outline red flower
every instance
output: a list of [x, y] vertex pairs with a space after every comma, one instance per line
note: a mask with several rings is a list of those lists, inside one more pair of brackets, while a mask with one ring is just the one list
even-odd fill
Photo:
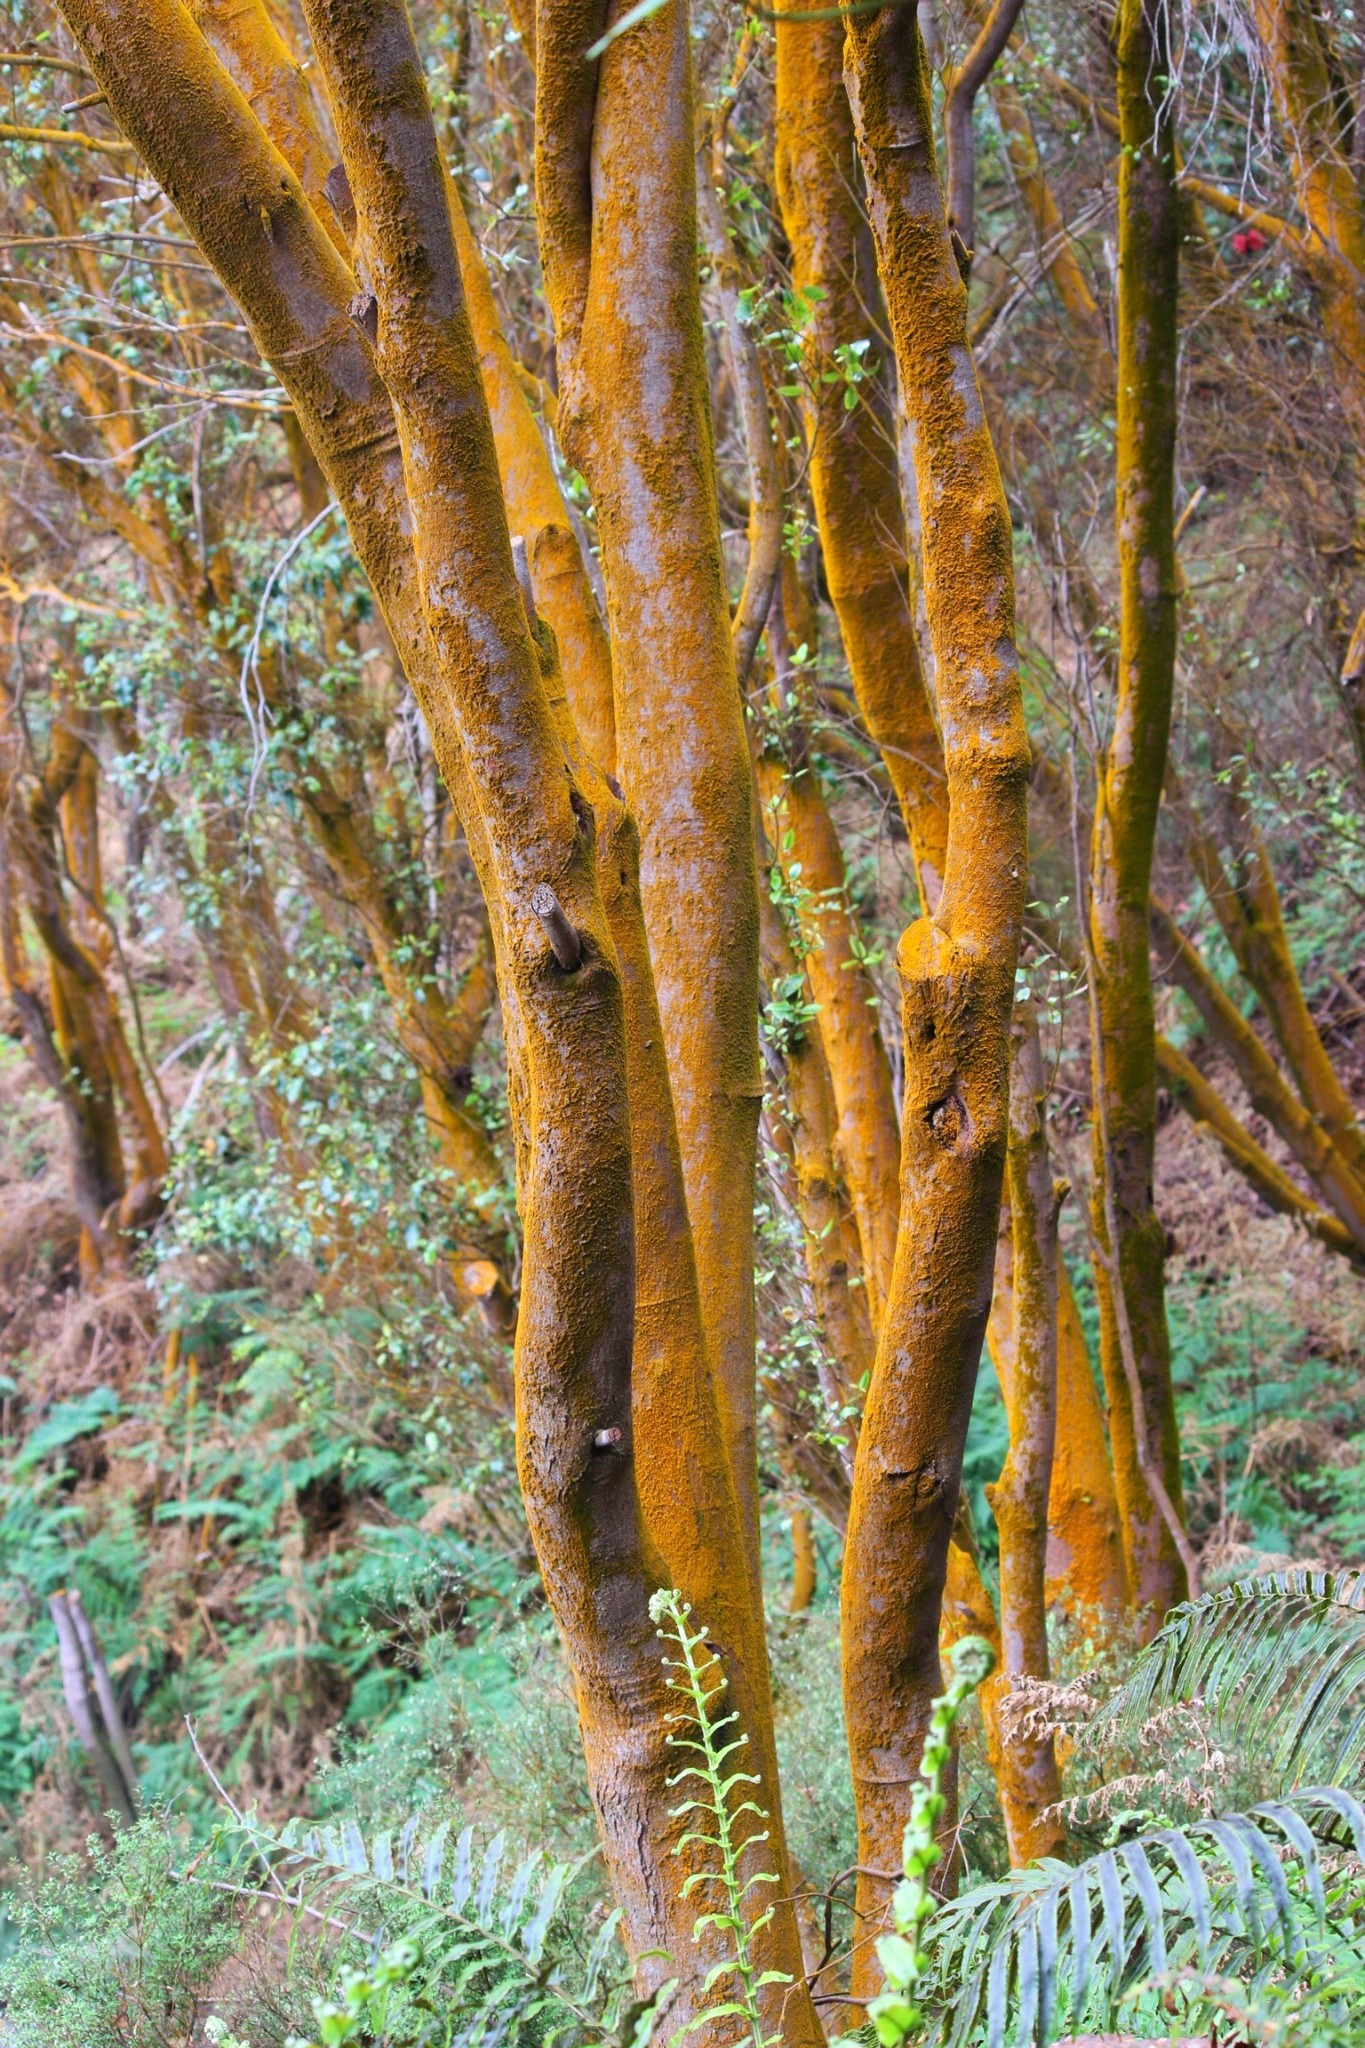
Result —
[[1233, 249], [1240, 255], [1250, 255], [1258, 253], [1267, 246], [1266, 238], [1258, 229], [1251, 227], [1235, 232], [1231, 238]]

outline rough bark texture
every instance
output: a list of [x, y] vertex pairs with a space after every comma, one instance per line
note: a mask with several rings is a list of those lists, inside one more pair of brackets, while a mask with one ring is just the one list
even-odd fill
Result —
[[[934, 152], [926, 60], [913, 9], [847, 16], [846, 76], [896, 350], [901, 392], [912, 430], [923, 540], [925, 584], [951, 803], [944, 887], [934, 915], [910, 926], [900, 945], [905, 1060], [900, 1233], [891, 1293], [859, 1441], [844, 1576], [845, 1696], [859, 1830], [859, 1906], [864, 1933], [885, 1913], [931, 1699], [939, 1686], [938, 1621], [965, 1436], [988, 1306], [1008, 1125], [1008, 1031], [1027, 870], [1025, 790], [1028, 761], [1014, 640], [1014, 590], [1010, 522], [966, 335], [966, 295], [949, 236]], [[876, 1970], [866, 1949], [857, 1982], [870, 1982]]]
[[583, 59], [607, 23], [601, 0], [541, 7], [537, 23], [537, 208], [547, 293], [554, 316], [560, 384], [559, 434], [590, 487], [598, 516], [612, 641], [619, 774], [641, 834], [641, 885], [676, 1112], [706, 1328], [711, 1338], [753, 1582], [758, 1585], [752, 1212], [760, 1083], [758, 1046], [758, 919], [751, 769], [737, 686], [717, 506], [697, 260], [693, 99], [687, 6], [676, 0], [614, 40], [598, 64]]
[[[871, 336], [881, 295], [859, 192], [853, 126], [842, 76], [842, 24], [807, 20], [781, 24], [776, 29], [776, 183], [797, 291], [822, 294], [809, 305], [807, 385], [802, 400], [810, 456], [810, 477], [825, 571], [862, 717], [886, 762], [911, 841], [924, 909], [933, 912], [943, 885], [949, 828], [942, 742], [920, 662], [904, 509], [901, 502], [895, 426], [874, 380], [858, 386], [859, 404], [846, 411], [835, 350]], [[800, 0], [783, 0], [784, 10], [800, 12]]]
[[[1036, 1024], [1017, 1009], [1007, 1174], [1012, 1222], [1014, 1352], [1005, 1391], [1010, 1440], [1004, 1467], [989, 1496], [1000, 1538], [1000, 1619], [1004, 1676], [1047, 1679], [1049, 1668], [1045, 1586], [1050, 1498], [1057, 1416], [1058, 1308], [1058, 1208], [1064, 1185], [1054, 1184], [1044, 1121], [1045, 1080]], [[1011, 1863], [1016, 1866], [1061, 1851], [1065, 1833], [1054, 1811], [1061, 1793], [1052, 1738], [1036, 1740], [1017, 1734], [1003, 1745], [1000, 1790]]]
[[760, 783], [773, 842], [782, 848], [782, 864], [798, 876], [801, 892], [810, 892], [803, 914], [804, 965], [818, 1013], [816, 1024], [825, 1055], [836, 1110], [838, 1156], [857, 1222], [873, 1334], [880, 1330], [894, 1262], [899, 1210], [900, 1141], [891, 1068], [878, 1024], [875, 985], [856, 953], [857, 924], [846, 900], [843, 852], [798, 716], [789, 729], [786, 755], [771, 747], [760, 762]]
[[[595, 818], [581, 779], [568, 768], [502, 518], [500, 479], [455, 252], [445, 186], [421, 70], [401, 0], [310, 0], [309, 21], [329, 78], [358, 214], [358, 258], [377, 298], [377, 363], [394, 404], [412, 513], [423, 604], [466, 765], [488, 829], [484, 889], [503, 906], [505, 972], [517, 995], [529, 1092], [524, 1274], [516, 1360], [519, 1473], [542, 1575], [574, 1671], [588, 1767], [614, 1883], [646, 1981], [665, 1967], [647, 1951], [666, 1946], [684, 1978], [683, 2011], [695, 2010], [694, 1909], [667, 1867], [687, 1823], [670, 1797], [660, 1667], [646, 1609], [661, 1569], [636, 1492], [632, 1387], [636, 1267], [626, 991], [597, 875]], [[715, 1567], [707, 1536], [740, 1550], [739, 1512], [730, 1500], [727, 1531], [694, 1530], [692, 1551]], [[609, 849], [625, 895], [635, 892], [620, 836]], [[546, 942], [547, 891], [559, 912]], [[715, 1940], [705, 1940], [700, 1958], [717, 1961]]]
[[[1181, 1482], [1164, 1293], [1164, 1232], [1152, 1205], [1156, 1105], [1154, 1027], [1146, 917], [1153, 851], [1166, 762], [1176, 649], [1177, 576], [1174, 537], [1178, 254], [1180, 223], [1171, 127], [1156, 105], [1169, 64], [1165, 0], [1122, 0], [1118, 30], [1119, 105], [1123, 137], [1119, 191], [1118, 492], [1120, 647], [1114, 730], [1099, 770], [1091, 860], [1091, 928], [1099, 1030], [1092, 1052], [1094, 1089], [1103, 1092], [1109, 1147], [1104, 1158], [1096, 1116], [1095, 1236], [1116, 1260], [1128, 1307], [1149, 1443], [1178, 1514]], [[1101, 1351], [1132, 1595], [1141, 1625], [1148, 1632], [1186, 1591], [1185, 1573], [1169, 1530], [1140, 1469], [1132, 1410], [1108, 1277], [1097, 1267], [1101, 1312]], [[1110, 1248], [1102, 1192], [1108, 1176], [1119, 1241]]]

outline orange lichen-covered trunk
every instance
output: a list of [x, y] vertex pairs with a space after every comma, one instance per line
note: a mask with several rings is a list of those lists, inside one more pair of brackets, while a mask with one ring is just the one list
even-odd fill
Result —
[[[527, 1236], [517, 1371], [524, 1484], [550, 1591], [579, 1683], [589, 1761], [613, 1873], [645, 1981], [658, 1974], [650, 1949], [670, 1948], [688, 1972], [679, 2016], [695, 2004], [713, 1945], [691, 1946], [692, 1900], [683, 1900], [670, 1854], [678, 1835], [657, 1646], [644, 1618], [644, 1599], [669, 1569], [643, 1535], [635, 1475], [632, 1307], [637, 1284], [630, 1155], [638, 1126], [629, 1093], [619, 958], [596, 884], [590, 802], [569, 774], [510, 563], [486, 416], [469, 376], [474, 344], [465, 326], [420, 80], [399, 8], [315, 8], [317, 37], [370, 111], [379, 138], [405, 132], [412, 149], [387, 147], [353, 109], [346, 152], [360, 220], [372, 219], [381, 350], [408, 407], [401, 447], [363, 330], [345, 318], [353, 284], [274, 150], [172, 0], [72, 0], [70, 15], [116, 116], [153, 166], [281, 377], [347, 520], [423, 709], [488, 894], [519, 1106], [518, 1151]], [[546, 874], [578, 936], [580, 966], [563, 966], [529, 896]], [[414, 574], [407, 483], [417, 446], [432, 452], [413, 483], [421, 574]], [[790, 2016], [798, 2039], [815, 2038], [796, 1993]], [[384, 13], [392, 34], [367, 47], [366, 33]], [[271, 211], [271, 235], [259, 232], [259, 206]], [[407, 206], [410, 179], [422, 203]]]
[[[1107, 1428], [1074, 1289], [1059, 1245], [1057, 1249], [1057, 1298], [1058, 1306], [1056, 1430], [1047, 1516], [1048, 1526], [1044, 1592], [1048, 1611], [1068, 1615], [1079, 1633], [1110, 1640], [1122, 1631], [1129, 1604], [1121, 1522], [1109, 1452]], [[1014, 1302], [1013, 1218], [1008, 1201], [1002, 1207], [988, 1335], [989, 1352], [1004, 1394], [1011, 1383], [1017, 1341]]]
[[705, 1320], [719, 1377], [728, 1446], [744, 1519], [750, 1572], [758, 1582], [752, 1210], [761, 1083], [758, 1062], [758, 920], [751, 768], [737, 685], [720, 535], [697, 261], [693, 95], [686, 0], [673, 0], [613, 40], [599, 61], [584, 60], [609, 18], [602, 0], [541, 6], [536, 31], [536, 194], [544, 275], [556, 331], [559, 436], [588, 482], [597, 512], [612, 641], [619, 776], [641, 832], [641, 885], [676, 1112]]
[[[1063, 1186], [1054, 1185], [1044, 1123], [1045, 1080], [1037, 1031], [1031, 1016], [1017, 1012], [1011, 1087], [1008, 1180], [1013, 1243], [1012, 1280], [1013, 1343], [1010, 1370], [1004, 1387], [1009, 1424], [1009, 1449], [998, 1482], [987, 1491], [1000, 1538], [1000, 1620], [1003, 1676], [1047, 1679], [1049, 1666], [1045, 1585], [1058, 1389], [1057, 1214]], [[1056, 1812], [1060, 1786], [1052, 1740], [1017, 1734], [1003, 1745], [999, 1783], [1011, 1863], [1016, 1866], [1060, 1850], [1065, 1836]]]
[[1104, 1417], [1079, 1310], [1066, 1265], [1058, 1250], [1058, 1424], [1050, 1495], [1046, 1585], [1047, 1601], [1067, 1608], [1085, 1630], [1111, 1637], [1121, 1626], [1130, 1603], [1120, 1517]]
[[607, 776], [615, 776], [617, 764], [610, 642], [550, 456], [519, 379], [516, 365], [501, 325], [485, 265], [458, 196], [451, 187], [451, 205], [456, 244], [491, 417], [509, 522], [526, 543], [529, 571], [537, 609], [554, 632], [575, 727], [594, 762]]
[[[555, 631], [577, 726], [594, 759], [608, 775], [614, 773], [615, 753], [609, 644], [544, 439], [527, 402], [498, 314], [483, 258], [453, 183], [449, 187], [452, 225], [495, 438], [509, 522], [525, 541], [538, 610]], [[261, 0], [194, 0], [194, 11], [212, 46], [248, 98], [264, 129], [299, 178], [321, 222], [348, 261], [354, 224], [353, 205], [342, 167], [331, 165], [309, 82], [293, 61]]]
[[[781, 1066], [783, 1103], [765, 1108], [765, 1129], [789, 1183], [789, 1201], [800, 1223], [815, 1320], [835, 1369], [835, 1382], [824, 1390], [834, 1410], [861, 1406], [861, 1386], [872, 1364], [873, 1344], [861, 1267], [861, 1249], [850, 1259], [850, 1240], [857, 1246], [857, 1231], [835, 1148], [835, 1106], [824, 1046], [813, 1019], [786, 1024], [777, 1043], [769, 1031], [766, 1050], [770, 1066]], [[804, 985], [801, 968], [770, 890], [761, 895], [762, 970], [770, 997], [790, 1005]]]
[[334, 159], [308, 82], [265, 0], [189, 0], [190, 11], [212, 49], [234, 76], [262, 126], [294, 170], [319, 219], [343, 255], [348, 246], [339, 193], [329, 198], [327, 183]]
[[[859, 1835], [859, 1909], [864, 1933], [885, 1915], [930, 1707], [939, 1686], [938, 1621], [974, 1382], [985, 1326], [1008, 1132], [1008, 1035], [1028, 861], [1025, 802], [1028, 755], [1016, 658], [1011, 526], [966, 334], [966, 295], [949, 235], [935, 158], [927, 63], [913, 9], [846, 16], [845, 71], [913, 446], [923, 538], [925, 588], [947, 765], [950, 817], [944, 887], [934, 914], [911, 925], [900, 944], [905, 1066], [900, 1229], [893, 1280], [859, 1441], [843, 1581], [844, 1684]], [[862, 1950], [854, 1990], [876, 1978], [870, 1949]]]
[[785, 757], [770, 745], [758, 764], [767, 826], [783, 867], [799, 880], [804, 965], [818, 1014], [815, 1024], [822, 1044], [836, 1107], [838, 1155], [858, 1226], [873, 1334], [880, 1329], [894, 1262], [899, 1206], [900, 1139], [890, 1064], [879, 1030], [875, 984], [856, 951], [859, 935], [848, 901], [842, 851], [799, 718], [790, 723]]
[[[1181, 1513], [1181, 1476], [1164, 1295], [1165, 1239], [1152, 1198], [1156, 1113], [1154, 1025], [1147, 929], [1152, 860], [1167, 754], [1176, 647], [1177, 576], [1174, 535], [1179, 207], [1170, 112], [1160, 98], [1169, 61], [1167, 12], [1159, 0], [1124, 0], [1119, 12], [1118, 85], [1123, 144], [1119, 184], [1118, 413], [1119, 666], [1113, 734], [1099, 768], [1091, 856], [1091, 942], [1097, 1027], [1092, 1052], [1094, 1090], [1104, 1098], [1096, 1114], [1094, 1233], [1117, 1267], [1127, 1307], [1143, 1415], [1136, 1423], [1109, 1275], [1100, 1262], [1101, 1349], [1131, 1592], [1141, 1628], [1150, 1631], [1188, 1588], [1176, 1542], [1142, 1469], [1142, 1430], [1176, 1515]], [[1109, 1244], [1106, 1193], [1111, 1196], [1118, 1243]]]
[[1324, 328], [1331, 344], [1334, 372], [1355, 441], [1357, 461], [1365, 458], [1365, 191], [1342, 117], [1342, 103], [1325, 40], [1331, 31], [1307, 0], [1253, 0], [1250, 12], [1259, 39], [1276, 114], [1288, 146], [1296, 197], [1309, 231], [1300, 242], [1318, 290]]
[[1234, 869], [1230, 874], [1212, 837], [1196, 825], [1186, 836], [1192, 863], [1239, 967], [1256, 994], [1305, 1107], [1323, 1138], [1355, 1178], [1365, 1184], [1365, 1137], [1352, 1098], [1337, 1071], [1310, 1010], [1291, 949], [1269, 851], [1249, 805], [1238, 767], [1223, 776], [1224, 809], [1237, 843]]
[[[1193, 1002], [1212, 1037], [1232, 1061], [1254, 1111], [1264, 1118], [1314, 1184], [1325, 1205], [1334, 1213], [1358, 1250], [1365, 1250], [1365, 1185], [1321, 1119], [1297, 1096], [1255, 1030], [1215, 978], [1165, 906], [1153, 898], [1150, 911], [1153, 940], [1162, 967]], [[1227, 1131], [1227, 1113], [1220, 1116], [1205, 1094], [1200, 1105], [1217, 1128]], [[1257, 1163], [1253, 1154], [1243, 1159], [1243, 1167]]]
[[[603, 901], [620, 965], [625, 1010], [635, 1212], [636, 1294], [631, 1388], [639, 1493], [647, 1537], [667, 1576], [706, 1622], [727, 1668], [730, 1704], [745, 1731], [767, 1812], [763, 1867], [785, 1872], [786, 1857], [764, 1624], [747, 1575], [735, 1566], [745, 1550], [738, 1500], [724, 1445], [717, 1382], [703, 1317], [673, 1104], [639, 888], [639, 840], [634, 821], [586, 752], [571, 719], [555, 653], [547, 663], [547, 678], [570, 763], [594, 810]], [[767, 1966], [794, 1975], [800, 1961], [799, 1932], [785, 1892], [756, 1941]]]
[[776, 181], [796, 291], [804, 296], [808, 365], [802, 400], [810, 455], [810, 477], [825, 570], [862, 717], [886, 762], [910, 838], [924, 909], [933, 912], [942, 887], [947, 847], [947, 806], [941, 740], [920, 664], [904, 510], [901, 502], [895, 429], [874, 378], [858, 384], [856, 406], [844, 408], [845, 381], [836, 351], [870, 339], [880, 295], [867, 226], [859, 200], [853, 127], [841, 73], [843, 32], [840, 22], [803, 19], [802, 0], [781, 0], [797, 19], [776, 27]]
[[524, 1277], [517, 1343], [518, 1454], [523, 1493], [544, 1581], [575, 1673], [585, 1749], [611, 1871], [646, 1982], [661, 1971], [650, 1951], [665, 1946], [685, 1962], [691, 1906], [659, 1870], [686, 1825], [669, 1806], [661, 1666], [646, 1611], [656, 1564], [639, 1511], [633, 1441], [634, 1214], [625, 1000], [620, 965], [598, 880], [593, 809], [568, 763], [512, 562], [495, 459], [422, 72], [401, 0], [310, 0], [308, 19], [329, 80], [358, 215], [358, 245], [377, 300], [377, 364], [393, 401], [413, 519], [423, 605], [460, 747], [488, 827], [482, 882], [504, 914], [504, 973], [517, 998], [529, 1095]]

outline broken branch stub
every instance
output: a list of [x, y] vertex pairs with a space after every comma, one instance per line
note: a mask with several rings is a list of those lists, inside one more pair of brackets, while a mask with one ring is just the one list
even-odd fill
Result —
[[545, 932], [557, 962], [564, 972], [573, 973], [582, 962], [582, 942], [579, 934], [569, 919], [552, 888], [546, 883], [540, 883], [532, 890], [531, 907]]

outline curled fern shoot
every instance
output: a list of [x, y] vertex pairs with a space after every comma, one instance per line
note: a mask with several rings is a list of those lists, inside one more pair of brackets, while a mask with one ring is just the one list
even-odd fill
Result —
[[[903, 1841], [903, 1877], [892, 1898], [893, 1931], [877, 1939], [876, 1953], [885, 1978], [885, 1989], [868, 2005], [868, 2017], [883, 2048], [895, 2048], [923, 2031], [926, 2018], [918, 1997], [919, 1986], [930, 1970], [924, 1935], [937, 1904], [928, 1879], [942, 1852], [936, 1833], [947, 1804], [942, 1787], [943, 1771], [951, 1756], [952, 1730], [972, 1695], [989, 1675], [994, 1663], [993, 1649], [982, 1637], [968, 1636], [954, 1644], [949, 1657], [953, 1676], [946, 1692], [934, 1701]], [[852, 2036], [835, 2048], [852, 2048]]]
[[[690, 1626], [691, 1609], [676, 1590], [659, 1590], [650, 1601], [650, 1613], [664, 1641], [677, 1647], [679, 1656], [665, 1658], [670, 1686], [686, 1703], [668, 1719], [689, 1732], [669, 1733], [668, 1745], [691, 1758], [668, 1782], [698, 1788], [672, 1810], [674, 1817], [697, 1816], [675, 1845], [675, 1855], [699, 1850], [714, 1859], [713, 1868], [694, 1870], [684, 1882], [684, 1897], [705, 1885], [718, 1885], [724, 1905], [701, 1913], [694, 1924], [694, 1941], [711, 1928], [726, 1938], [730, 1953], [709, 1970], [701, 1990], [703, 2003], [720, 1980], [732, 1976], [738, 1979], [738, 1996], [700, 2010], [683, 2033], [728, 2016], [743, 2022], [750, 2048], [775, 2048], [781, 2035], [765, 2033], [758, 1995], [765, 1987], [791, 1983], [787, 1973], [757, 1970], [752, 1951], [753, 1937], [773, 1917], [771, 1904], [750, 1920], [750, 1895], [760, 1886], [778, 1884], [776, 1873], [760, 1870], [744, 1878], [740, 1866], [743, 1855], [769, 1838], [758, 1825], [769, 1816], [745, 1790], [759, 1786], [758, 1776], [733, 1765], [749, 1741], [737, 1727], [737, 1714], [715, 1712], [729, 1682], [701, 1632]], [[740, 1838], [738, 1825], [747, 1818], [754, 1823]]]

